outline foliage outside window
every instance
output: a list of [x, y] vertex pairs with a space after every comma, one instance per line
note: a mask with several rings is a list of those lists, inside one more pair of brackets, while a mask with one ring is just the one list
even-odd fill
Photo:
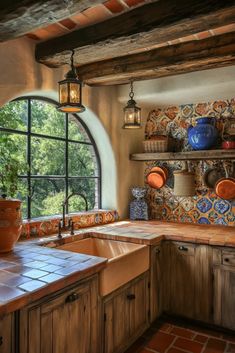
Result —
[[[87, 197], [89, 209], [97, 209], [100, 205], [100, 170], [99, 159], [94, 141], [86, 127], [80, 120], [78, 116], [59, 112], [54, 102], [36, 97], [25, 98], [25, 97], [13, 101], [0, 108], [0, 148], [1, 156], [6, 156], [20, 166], [20, 174], [18, 178], [18, 189], [14, 196], [23, 200], [23, 218], [30, 218], [60, 214], [62, 202], [72, 192], [82, 193]], [[85, 209], [84, 200], [75, 196], [70, 200], [68, 212], [75, 212]]]

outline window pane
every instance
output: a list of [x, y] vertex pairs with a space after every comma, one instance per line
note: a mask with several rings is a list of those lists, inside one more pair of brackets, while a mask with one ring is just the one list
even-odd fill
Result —
[[62, 212], [62, 203], [65, 197], [65, 184], [64, 180], [60, 180], [52, 179], [54, 180], [44, 179], [32, 179], [31, 206], [31, 217], [37, 217], [50, 215], [61, 214]]
[[22, 218], [27, 218], [27, 204], [28, 188], [28, 184], [26, 179], [22, 179], [20, 178], [18, 182], [18, 192], [16, 198], [20, 199], [22, 202], [21, 208], [22, 212]]
[[[98, 208], [98, 179], [95, 178], [91, 179], [87, 178], [81, 179], [77, 179], [73, 178], [75, 179], [69, 179], [69, 194], [72, 193], [80, 193], [85, 196], [88, 202], [88, 208], [89, 210], [93, 209]], [[69, 212], [72, 212], [85, 211], [85, 203], [83, 199], [81, 197], [77, 196], [73, 196], [70, 200], [69, 205]]]
[[31, 142], [31, 155], [32, 175], [65, 175], [65, 142], [43, 138], [38, 138], [32, 137]]
[[27, 173], [28, 165], [27, 167], [26, 148], [26, 143], [27, 139], [26, 136], [12, 133], [4, 133], [0, 130], [0, 157], [3, 157], [4, 161], [9, 160], [9, 164], [15, 161], [18, 162], [19, 168], [18, 174], [23, 175], [21, 174], [26, 175]]
[[69, 176], [96, 176], [98, 175], [98, 171], [95, 152], [93, 146], [89, 145], [82, 144], [76, 143], [69, 143], [68, 152], [68, 166]]
[[68, 129], [68, 138], [71, 140], [77, 141], [90, 142], [90, 140], [85, 130], [82, 125], [75, 116], [74, 116], [70, 114], [69, 116]]
[[26, 131], [27, 127], [28, 107], [28, 101], [24, 100], [20, 100], [18, 101], [14, 101], [7, 104], [0, 108], [0, 126], [2, 127], [14, 129], [19, 130]]
[[38, 100], [31, 100], [31, 117], [32, 115], [31, 126], [32, 132], [50, 136], [65, 137], [65, 114], [58, 111], [53, 104]]

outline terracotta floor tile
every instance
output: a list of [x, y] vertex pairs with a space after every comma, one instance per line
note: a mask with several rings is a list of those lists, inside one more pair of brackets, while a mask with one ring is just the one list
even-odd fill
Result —
[[170, 332], [172, 328], [172, 325], [171, 325], [167, 323], [162, 323], [159, 328], [160, 331], [165, 332]]
[[185, 351], [183, 351], [180, 349], [173, 347], [169, 349], [167, 353], [183, 353], [184, 352], [185, 353]]
[[194, 338], [194, 340], [201, 343], [205, 343], [208, 339], [208, 336], [197, 334]]
[[182, 328], [176, 327], [173, 327], [170, 332], [171, 333], [177, 336], [184, 337], [184, 338], [193, 339], [191, 338], [195, 335], [194, 334], [192, 331]]
[[204, 352], [207, 353], [223, 353], [226, 347], [226, 342], [222, 340], [220, 340], [213, 338], [211, 338], [209, 339]]
[[164, 353], [165, 351], [171, 344], [174, 341], [175, 337], [175, 336], [161, 332], [157, 332], [149, 342], [147, 345], [147, 347], [157, 351], [159, 353]]
[[203, 344], [197, 342], [182, 338], [176, 338], [178, 339], [174, 342], [174, 346], [181, 349], [186, 350], [193, 353], [201, 353], [203, 348]]

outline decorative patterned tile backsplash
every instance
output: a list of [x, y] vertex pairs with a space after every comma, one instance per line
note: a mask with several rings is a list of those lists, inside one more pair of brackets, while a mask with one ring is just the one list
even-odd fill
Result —
[[[152, 219], [158, 219], [170, 221], [196, 223], [203, 224], [219, 224], [231, 226], [235, 226], [235, 200], [229, 201], [221, 199], [215, 194], [214, 190], [209, 189], [204, 183], [203, 176], [208, 169], [216, 167], [224, 171], [224, 165], [223, 161], [189, 161], [189, 169], [195, 173], [196, 195], [192, 197], [176, 197], [173, 193], [174, 182], [173, 171], [182, 169], [182, 163], [179, 161], [172, 161], [168, 162], [146, 162], [145, 177], [152, 167], [157, 165], [168, 167], [169, 175], [166, 185], [160, 190], [151, 189], [147, 184], [148, 192], [147, 196], [149, 204]], [[187, 127], [194, 122], [195, 118], [202, 116], [212, 116], [216, 118], [217, 123], [216, 125], [221, 133], [223, 125], [223, 119], [235, 116], [235, 99], [229, 100], [212, 102], [208, 103], [190, 104], [159, 109], [150, 112], [147, 121], [145, 131], [146, 138], [156, 134], [167, 134], [177, 139], [177, 148], [184, 151], [191, 150], [187, 140]], [[231, 174], [232, 172], [232, 161], [225, 161]]]
[[[77, 230], [83, 228], [95, 226], [110, 223], [119, 220], [118, 212], [114, 210], [98, 210], [96, 211], [89, 211], [85, 213], [70, 214], [69, 217], [73, 219], [74, 225], [74, 229]], [[56, 234], [58, 231], [58, 223], [61, 218], [62, 217], [56, 216], [52, 217], [41, 217], [43, 218], [27, 221], [28, 220], [23, 221], [23, 225], [21, 235], [21, 239], [27, 239], [31, 237], [42, 237], [47, 235]]]

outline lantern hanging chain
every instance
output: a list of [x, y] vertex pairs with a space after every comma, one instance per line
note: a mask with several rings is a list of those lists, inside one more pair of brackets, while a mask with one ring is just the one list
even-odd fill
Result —
[[74, 61], [73, 56], [74, 58], [74, 53], [75, 53], [73, 49], [70, 51], [72, 52], [71, 57], [71, 68], [74, 72], [75, 71], [74, 68], [75, 70], [74, 65]]
[[132, 101], [134, 96], [133, 85], [133, 81], [131, 81], [130, 84], [130, 91], [129, 96], [131, 99]]

